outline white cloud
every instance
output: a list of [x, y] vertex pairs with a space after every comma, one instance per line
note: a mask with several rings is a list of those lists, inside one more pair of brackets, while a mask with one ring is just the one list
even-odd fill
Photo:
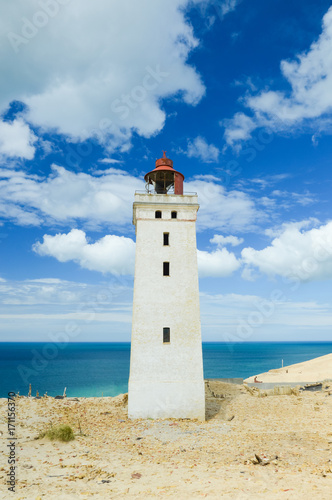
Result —
[[305, 192], [301, 193], [291, 192], [278, 190], [274, 190], [271, 194], [271, 195], [282, 199], [282, 198], [286, 199], [286, 202], [284, 202], [283, 206], [287, 206], [287, 204], [291, 201], [300, 205], [305, 206], [306, 206], [315, 202], [316, 202], [316, 199], [314, 195], [307, 190]]
[[301, 231], [301, 228], [308, 226], [308, 220], [302, 223], [284, 224], [282, 232], [272, 240], [271, 245], [261, 250], [256, 250], [250, 247], [242, 250], [242, 261], [250, 268], [258, 268], [261, 272], [271, 276], [277, 275], [288, 278], [294, 281], [303, 282], [317, 280], [324, 280], [332, 278], [332, 221], [319, 227]]
[[288, 173], [280, 173], [282, 174], [269, 175], [259, 178], [248, 179], [244, 181], [244, 183], [258, 185], [261, 189], [265, 189], [278, 183], [290, 178], [292, 174]]
[[[276, 175], [266, 176], [262, 178], [245, 179], [241, 179], [237, 182], [236, 187], [247, 193], [257, 193], [255, 200], [258, 205], [263, 205], [270, 214], [276, 213], [277, 208], [285, 210], [288, 210], [297, 205], [306, 206], [317, 202], [318, 200], [316, 194], [311, 192], [307, 189], [300, 192], [295, 192], [279, 189], [273, 189], [272, 192], [269, 188], [273, 187], [276, 184], [292, 176], [289, 174], [280, 174]], [[266, 191], [269, 190], [269, 193], [263, 196], [258, 197], [261, 191]]]
[[216, 234], [216, 236], [215, 234], [211, 240], [210, 238], [210, 243], [215, 244], [219, 246], [224, 246], [228, 244], [232, 246], [237, 246], [243, 243], [243, 238], [239, 238], [231, 235], [226, 237], [225, 236]]
[[235, 10], [235, 9], [242, 0], [226, 0], [217, 3], [221, 4], [220, 7], [223, 15], [225, 15]]
[[[47, 178], [7, 169], [0, 169], [0, 216], [13, 220], [20, 225], [37, 225], [55, 223], [65, 225], [78, 221], [88, 228], [99, 229], [103, 226], [110, 227], [124, 227], [132, 222], [132, 206], [135, 191], [144, 189], [143, 181], [123, 171], [112, 168], [101, 171], [97, 171], [92, 174], [71, 172], [61, 167], [53, 165], [51, 174]], [[254, 201], [248, 194], [235, 190], [229, 192], [211, 176], [200, 177], [185, 183], [185, 191], [198, 193], [200, 207], [197, 223], [198, 230], [211, 229], [232, 231], [239, 230], [247, 231], [257, 227], [257, 223], [267, 218], [263, 211], [258, 210]]]
[[5, 340], [12, 339], [22, 341], [40, 341], [63, 342], [67, 339], [79, 341], [91, 341], [91, 328], [93, 328], [94, 339], [109, 341], [110, 339], [116, 341], [130, 340], [130, 330], [132, 302], [132, 278], [113, 277], [101, 280], [98, 284], [92, 284], [60, 280], [56, 278], [44, 278], [19, 281], [9, 280], [5, 283], [0, 283], [0, 339]]
[[[6, 281], [0, 281], [0, 313], [4, 313], [8, 312], [8, 305], [13, 306], [12, 310], [14, 313], [13, 317], [25, 310], [30, 312], [48, 315], [51, 312], [71, 312], [87, 310], [93, 308], [95, 309], [109, 311], [111, 307], [119, 310], [123, 307], [127, 309], [131, 307], [132, 301], [132, 280], [121, 276], [111, 277], [108, 281], [100, 282], [98, 285], [76, 282], [54, 278], [46, 278], [32, 279], [21, 281], [10, 280]], [[51, 306], [47, 310], [35, 308], [34, 306], [45, 305]], [[14, 306], [29, 306], [29, 309], [19, 309], [15, 310]]]
[[144, 185], [142, 181], [121, 170], [110, 169], [104, 173], [100, 171], [98, 177], [84, 173], [75, 173], [54, 165], [50, 176], [46, 178], [32, 176], [22, 172], [0, 169], [0, 215], [6, 218], [14, 219], [18, 224], [27, 225], [39, 225], [46, 222], [68, 223], [74, 220], [79, 220], [88, 225], [92, 224], [96, 230], [100, 224], [122, 226], [131, 222], [132, 216], [132, 206], [135, 190], [143, 189]]
[[[264, 197], [258, 198], [257, 201], [258, 202], [266, 208], [266, 210], [272, 210], [274, 213], [276, 206], [276, 202], [275, 200], [265, 196]], [[285, 205], [283, 205], [283, 208], [285, 208]]]
[[332, 129], [332, 8], [331, 6], [323, 18], [323, 27], [322, 32], [317, 41], [313, 42], [308, 51], [298, 55], [293, 61], [282, 60], [281, 65], [281, 72], [292, 88], [289, 93], [279, 91], [263, 90], [259, 94], [246, 96], [243, 100], [245, 106], [252, 111], [254, 116], [250, 117], [242, 113], [238, 113], [230, 120], [223, 122], [226, 127], [225, 134], [226, 142], [230, 145], [234, 145], [250, 138], [253, 130], [259, 127], [268, 127], [273, 131], [295, 130], [301, 128], [312, 130], [319, 134], [325, 131], [330, 133]]
[[242, 271], [241, 276], [244, 280], [249, 281], [254, 281], [257, 279], [258, 275], [254, 273], [253, 269], [248, 267], [244, 267]]
[[99, 160], [97, 160], [101, 163], [111, 164], [115, 164], [122, 163], [122, 161], [120, 160], [109, 158], [104, 158]]
[[230, 342], [284, 340], [309, 340], [313, 338], [321, 340], [329, 340], [332, 323], [331, 305], [313, 301], [299, 302], [291, 301], [279, 290], [275, 289], [268, 296], [246, 295], [234, 294], [214, 295], [204, 293], [200, 294], [202, 330], [206, 340]]
[[190, 158], [193, 157], [198, 158], [205, 163], [209, 163], [218, 162], [218, 158], [220, 153], [219, 149], [212, 144], [209, 145], [203, 137], [199, 136], [192, 141], [188, 141], [188, 145], [187, 150], [183, 152]]
[[237, 6], [241, 3], [242, 0], [192, 0], [192, 3], [201, 4], [203, 9], [210, 5], [214, 7], [215, 11], [220, 19], [223, 20], [224, 16], [231, 12], [235, 10]]
[[[82, 312], [63, 313], [51, 314], [38, 313], [18, 314], [0, 314], [1, 321], [3, 324], [3, 320], [14, 320], [17, 322], [22, 321], [35, 321], [46, 320], [46, 325], [44, 327], [44, 332], [48, 327], [47, 322], [54, 321], [60, 321], [64, 320], [69, 321], [75, 321], [74, 325], [80, 332], [81, 326], [76, 323], [81, 321], [90, 324], [93, 320], [94, 324], [97, 322], [102, 322], [109, 325], [116, 322], [122, 323], [124, 322], [132, 324], [132, 316], [129, 305], [123, 313], [115, 312], [110, 312], [106, 313], [92, 312], [89, 310]], [[91, 325], [88, 337], [83, 341], [91, 342]], [[59, 331], [60, 335], [60, 341], [63, 342], [63, 337]], [[107, 335], [105, 340], [109, 342], [109, 338]], [[56, 336], [52, 336], [51, 339], [56, 338]], [[119, 337], [123, 342], [123, 337]], [[73, 325], [73, 323], [69, 323], [69, 325]], [[68, 334], [66, 338], [69, 338]], [[41, 338], [45, 339], [45, 336]]]
[[50, 256], [54, 257], [61, 262], [75, 261], [82, 267], [90, 270], [117, 275], [134, 275], [135, 249], [135, 244], [132, 239], [121, 236], [111, 235], [107, 235], [94, 243], [89, 243], [83, 230], [72, 229], [68, 234], [44, 235], [42, 243], [38, 242], [33, 246], [33, 250], [41, 256]]
[[130, 140], [133, 133], [149, 138], [163, 128], [166, 116], [161, 104], [162, 99], [175, 96], [191, 106], [197, 104], [205, 93], [205, 88], [196, 69], [187, 63], [189, 54], [199, 43], [186, 16], [186, 11], [191, 5], [191, 0], [148, 0], [120, 2], [113, 0], [56, 0], [52, 2], [29, 0], [3, 3], [0, 25], [3, 43], [0, 53], [1, 72], [7, 77], [1, 93], [0, 112], [6, 109], [9, 103], [14, 100], [23, 101], [28, 107], [25, 114], [28, 121], [45, 129], [55, 130], [73, 139], [80, 140], [94, 136], [111, 151], [118, 148], [125, 152], [130, 146]]
[[251, 136], [251, 132], [257, 128], [256, 122], [251, 118], [246, 115], [242, 112], [237, 112], [231, 120], [226, 119], [221, 122], [221, 125], [225, 126], [225, 130], [224, 137], [228, 145], [233, 145], [239, 142], [248, 140]]
[[230, 252], [225, 248], [224, 248], [211, 252], [197, 250], [199, 276], [203, 278], [204, 277], [225, 277], [229, 276], [240, 267], [240, 262], [236, 258], [234, 254]]
[[53, 304], [51, 305], [62, 304], [68, 304], [79, 303], [83, 298], [84, 293], [86, 293], [86, 284], [74, 283], [57, 279], [50, 279], [37, 279], [21, 281], [17, 282], [13, 281], [9, 281], [4, 285], [0, 285], [0, 291], [1, 303], [6, 306], [24, 305]]
[[[44, 235], [42, 243], [38, 242], [33, 246], [33, 250], [41, 256], [51, 256], [62, 262], [74, 261], [84, 268], [94, 271], [105, 273], [109, 273], [118, 276], [134, 275], [135, 251], [135, 244], [133, 240], [122, 236], [108, 235], [105, 236], [94, 243], [89, 242], [84, 231], [76, 229], [72, 229], [68, 234], [63, 233], [59, 233], [54, 236], [48, 235]], [[240, 263], [233, 254], [226, 249], [222, 248], [210, 253], [206, 251], [197, 251], [198, 259], [198, 268], [200, 277], [222, 277], [229, 276], [240, 267]], [[52, 287], [54, 283], [49, 281], [44, 282], [46, 287]]]
[[34, 144], [37, 140], [37, 138], [26, 123], [21, 119], [16, 119], [12, 122], [7, 122], [0, 120], [0, 157], [15, 157], [25, 159], [31, 159], [34, 157], [35, 149]]
[[51, 153], [59, 151], [54, 145], [51, 141], [39, 139], [39, 144], [43, 152], [43, 158], [50, 154]]
[[122, 175], [127, 175], [127, 171], [116, 168], [111, 167], [103, 170], [93, 170], [93, 175], [96, 176], [110, 174], [114, 174], [119, 175], [124, 174]]
[[254, 201], [248, 194], [237, 190], [227, 191], [224, 186], [213, 181], [208, 178], [205, 179], [200, 176], [192, 181], [186, 182], [185, 187], [185, 191], [198, 193], [198, 198], [200, 206], [197, 219], [197, 226], [198, 230], [211, 229], [234, 231], [249, 231], [255, 228], [258, 223], [266, 219], [266, 215], [263, 211], [258, 210]]
[[290, 227], [294, 228], [298, 230], [306, 229], [310, 229], [316, 226], [321, 222], [316, 218], [312, 217], [301, 221], [293, 222], [286, 222], [281, 224], [274, 227], [270, 227], [265, 230], [264, 233], [271, 238], [275, 238], [280, 236]]

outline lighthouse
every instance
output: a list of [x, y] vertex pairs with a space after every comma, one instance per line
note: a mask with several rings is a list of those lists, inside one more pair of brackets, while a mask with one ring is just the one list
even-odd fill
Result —
[[128, 418], [178, 418], [205, 419], [205, 399], [202, 354], [196, 242], [196, 220], [199, 207], [197, 195], [183, 193], [184, 175], [173, 168], [173, 162], [164, 153], [163, 158], [157, 159], [155, 169], [145, 175], [146, 193], [136, 192], [133, 207], [133, 223], [136, 229], [136, 249], [131, 350], [128, 398]]

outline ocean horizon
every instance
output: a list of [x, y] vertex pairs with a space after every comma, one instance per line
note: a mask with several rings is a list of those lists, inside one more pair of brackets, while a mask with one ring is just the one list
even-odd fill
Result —
[[[13, 392], [28, 396], [30, 382], [32, 387], [32, 395], [35, 396], [37, 390], [41, 396], [46, 393], [50, 396], [62, 395], [65, 387], [67, 396], [72, 397], [90, 397], [115, 396], [128, 391], [128, 385], [130, 358], [130, 342], [89, 342], [61, 344], [54, 344], [43, 342], [0, 342], [0, 397], [7, 397], [8, 392]], [[309, 360], [332, 352], [332, 342], [267, 342], [242, 342], [236, 343], [214, 342], [202, 342], [203, 354], [204, 378], [244, 378], [276, 368]]]

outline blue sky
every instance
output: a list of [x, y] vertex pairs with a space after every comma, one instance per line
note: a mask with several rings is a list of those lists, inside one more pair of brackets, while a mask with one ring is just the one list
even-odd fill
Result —
[[197, 0], [128, 0], [120, 3], [113, 0], [18, 0], [2, 6], [0, 58], [1, 67], [0, 120], [0, 341], [130, 341], [135, 239], [132, 215], [134, 191], [145, 188], [143, 178], [165, 148], [176, 169], [185, 174], [185, 191], [198, 192], [200, 207], [197, 224], [198, 263], [200, 278], [202, 337], [206, 341], [332, 340], [331, 278], [332, 274], [331, 160], [332, 156], [332, 8], [329, 1]]

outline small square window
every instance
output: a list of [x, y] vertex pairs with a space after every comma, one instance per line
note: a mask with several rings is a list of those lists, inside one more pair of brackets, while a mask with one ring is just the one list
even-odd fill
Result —
[[176, 211], [172, 211], [171, 214], [171, 218], [173, 219], [177, 219], [177, 212]]
[[163, 245], [165, 246], [169, 246], [169, 233], [163, 233]]
[[170, 263], [168, 262], [163, 262], [163, 276], [169, 276], [170, 274]]
[[170, 328], [168, 327], [164, 327], [163, 330], [163, 343], [170, 343]]
[[161, 220], [162, 216], [162, 212], [160, 211], [155, 211], [155, 218], [160, 218]]

